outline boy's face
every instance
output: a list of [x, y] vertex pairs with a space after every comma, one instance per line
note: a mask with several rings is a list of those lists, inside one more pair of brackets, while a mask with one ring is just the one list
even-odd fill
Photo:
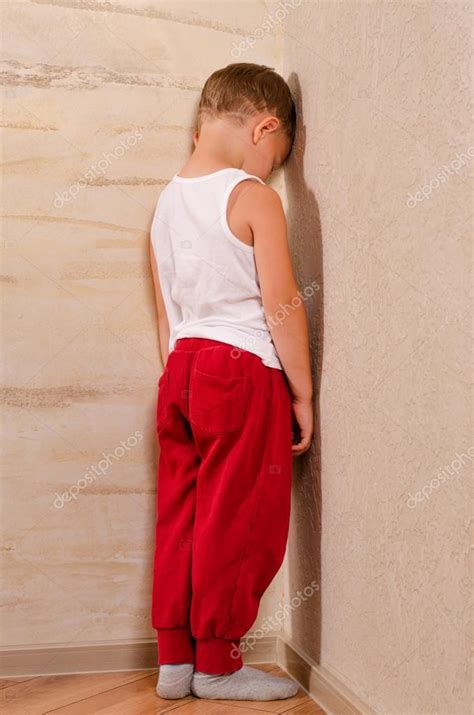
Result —
[[246, 154], [243, 168], [249, 173], [257, 176], [264, 181], [268, 179], [271, 173], [282, 165], [286, 159], [291, 149], [290, 140], [285, 131], [280, 128], [278, 119], [274, 117], [268, 117], [263, 120], [256, 126], [251, 127], [251, 134], [252, 140], [249, 144], [249, 150]]

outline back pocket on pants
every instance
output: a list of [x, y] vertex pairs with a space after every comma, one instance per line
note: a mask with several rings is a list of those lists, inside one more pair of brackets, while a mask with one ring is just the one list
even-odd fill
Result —
[[245, 376], [227, 377], [207, 374], [194, 367], [190, 387], [190, 399], [189, 406], [191, 423], [200, 430], [207, 433], [217, 435], [236, 431], [241, 429], [245, 419], [247, 395], [247, 386]]

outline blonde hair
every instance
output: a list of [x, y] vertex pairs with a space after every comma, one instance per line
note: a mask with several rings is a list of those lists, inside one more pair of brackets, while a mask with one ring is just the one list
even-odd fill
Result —
[[245, 119], [259, 111], [268, 111], [272, 113], [280, 120], [282, 128], [293, 143], [296, 126], [296, 112], [294, 103], [288, 86], [282, 77], [271, 68], [261, 65], [249, 63], [234, 63], [216, 71], [208, 78], [203, 88], [198, 108], [197, 121], [197, 129], [199, 133], [204, 117], [214, 118], [224, 114], [229, 115], [238, 123], [243, 123]]

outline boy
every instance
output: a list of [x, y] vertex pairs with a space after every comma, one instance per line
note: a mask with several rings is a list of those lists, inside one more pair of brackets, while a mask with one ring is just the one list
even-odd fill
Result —
[[[271, 68], [239, 62], [213, 73], [202, 90], [192, 157], [161, 193], [151, 229], [151, 257], [158, 313], [160, 348], [165, 368], [159, 381], [157, 428], [160, 445], [152, 621], [157, 630], [160, 670], [157, 693], [166, 699], [193, 695], [210, 699], [271, 700], [291, 697], [297, 692], [297, 683], [243, 665], [238, 644], [256, 618], [260, 599], [283, 561], [288, 532], [293, 457], [309, 449], [313, 428], [312, 388], [307, 322], [292, 269], [287, 242], [285, 217], [278, 194], [263, 183], [290, 153], [295, 131], [295, 109], [288, 86]], [[292, 414], [299, 428], [298, 442], [292, 445]], [[285, 307], [283, 321], [275, 317]]]

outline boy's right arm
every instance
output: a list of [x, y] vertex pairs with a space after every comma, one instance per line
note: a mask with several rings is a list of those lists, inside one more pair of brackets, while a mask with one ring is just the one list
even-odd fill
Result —
[[157, 311], [160, 351], [161, 357], [163, 368], [168, 360], [170, 330], [169, 327], [169, 323], [161, 290], [157, 264], [153, 249], [152, 243], [150, 240], [150, 258], [155, 297]]
[[243, 192], [239, 198], [240, 209], [247, 218], [253, 234], [255, 260], [261, 289], [263, 305], [268, 325], [281, 362], [289, 382], [293, 397], [293, 409], [301, 433], [300, 442], [292, 447], [294, 454], [300, 454], [309, 448], [313, 431], [313, 394], [307, 316], [294, 274], [287, 239], [286, 220], [280, 198], [274, 190], [267, 186], [254, 183], [250, 190]]

